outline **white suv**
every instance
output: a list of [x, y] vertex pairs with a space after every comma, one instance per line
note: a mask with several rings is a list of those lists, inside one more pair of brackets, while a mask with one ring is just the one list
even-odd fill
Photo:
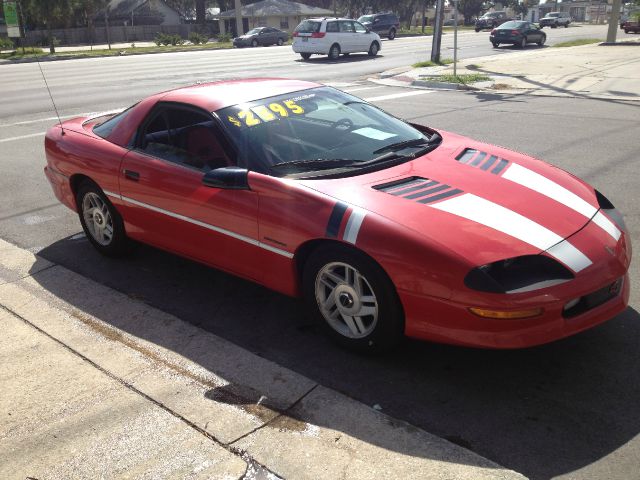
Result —
[[334, 60], [338, 58], [340, 54], [347, 54], [357, 52], [366, 52], [371, 56], [376, 56], [381, 48], [381, 41], [379, 35], [371, 31], [355, 20], [343, 18], [317, 18], [304, 20], [294, 30], [292, 47], [294, 52], [299, 53], [305, 61], [313, 54], [328, 55], [330, 59]]

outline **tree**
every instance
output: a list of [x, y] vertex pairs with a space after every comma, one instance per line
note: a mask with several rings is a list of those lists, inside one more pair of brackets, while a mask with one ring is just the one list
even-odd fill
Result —
[[[458, 0], [458, 9], [462, 14], [464, 18], [464, 24], [468, 24], [472, 23], [472, 18], [479, 16], [483, 12], [484, 8], [484, 0]], [[451, 0], [449, 4], [454, 4]]]
[[50, 53], [55, 53], [55, 42], [51, 31], [55, 26], [62, 25], [72, 17], [74, 4], [74, 0], [22, 0], [21, 4], [24, 12], [35, 23], [41, 23], [45, 25], [47, 32], [47, 38], [49, 45]]

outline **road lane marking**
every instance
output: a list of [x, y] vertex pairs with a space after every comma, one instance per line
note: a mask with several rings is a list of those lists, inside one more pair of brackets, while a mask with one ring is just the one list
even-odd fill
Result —
[[10, 142], [11, 141], [15, 141], [38, 136], [43, 136], [47, 133], [45, 132], [41, 132], [39, 133], [31, 134], [14, 137], [4, 139], [0, 139], [0, 143]]
[[417, 91], [406, 92], [400, 93], [392, 94], [376, 97], [364, 98], [364, 100], [368, 102], [389, 100], [406, 97], [426, 94], [434, 92], [430, 90], [419, 90]]
[[343, 89], [344, 92], [349, 93], [358, 91], [362, 91], [366, 90], [375, 89], [385, 88], [385, 86], [384, 85], [381, 85], [377, 86], [371, 86], [358, 88], [348, 89]]
[[[102, 112], [88, 112], [69, 115], [60, 116], [59, 119], [68, 119], [78, 117], [96, 117], [111, 114], [119, 113], [124, 110], [124, 107]], [[36, 123], [47, 122], [51, 121], [58, 120], [58, 117], [48, 117], [39, 119], [24, 121], [8, 124], [0, 124], [0, 128], [5, 128]]]

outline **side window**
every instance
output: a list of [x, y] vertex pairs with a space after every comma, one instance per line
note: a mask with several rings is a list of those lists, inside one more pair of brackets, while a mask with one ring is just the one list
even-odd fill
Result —
[[355, 30], [356, 33], [366, 33], [366, 29], [363, 25], [358, 22], [354, 22]]
[[221, 134], [210, 115], [192, 108], [171, 105], [158, 108], [152, 113], [148, 122], [143, 126], [138, 138], [137, 149], [149, 155], [171, 162], [206, 171], [213, 169], [231, 165], [230, 157], [224, 147], [225, 143], [221, 138]]
[[353, 24], [353, 22], [347, 21], [341, 21], [339, 22], [340, 32], [347, 33], [354, 33], [355, 31]]
[[334, 21], [330, 21], [332, 22], [327, 22], [326, 27], [326, 32], [337, 32], [339, 31], [338, 26], [338, 22]]

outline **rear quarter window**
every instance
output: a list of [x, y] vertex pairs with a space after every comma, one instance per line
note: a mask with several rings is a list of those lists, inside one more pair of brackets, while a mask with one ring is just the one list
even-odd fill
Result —
[[295, 32], [302, 33], [316, 33], [320, 31], [321, 22], [316, 21], [306, 20], [301, 23], [296, 27]]

